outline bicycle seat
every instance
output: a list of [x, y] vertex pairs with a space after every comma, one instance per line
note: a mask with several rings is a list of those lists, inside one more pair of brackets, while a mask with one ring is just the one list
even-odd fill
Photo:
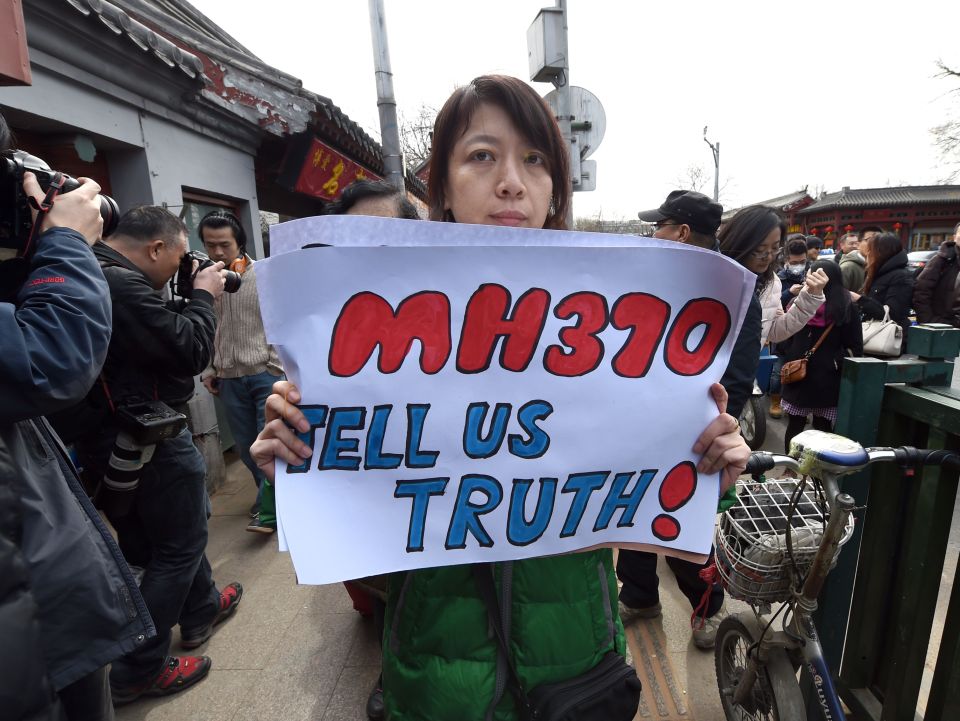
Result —
[[843, 436], [816, 430], [806, 430], [794, 437], [791, 443], [789, 455], [799, 461], [801, 473], [815, 475], [819, 470], [837, 473], [849, 473], [851, 470], [866, 466], [869, 462], [869, 455], [859, 443]]

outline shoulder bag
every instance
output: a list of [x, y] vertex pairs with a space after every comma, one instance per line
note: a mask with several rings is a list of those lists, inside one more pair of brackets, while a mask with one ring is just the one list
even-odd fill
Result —
[[804, 379], [806, 376], [808, 360], [815, 353], [834, 327], [832, 322], [820, 337], [814, 346], [809, 350], [805, 352], [801, 358], [794, 360], [785, 362], [781, 368], [780, 376], [782, 384], [788, 384], [798, 382]]
[[889, 306], [884, 305], [884, 316], [882, 320], [868, 320], [862, 322], [863, 346], [864, 353], [875, 356], [897, 357], [901, 355], [903, 335], [903, 329], [899, 324], [890, 319]]
[[506, 659], [510, 677], [509, 686], [520, 707], [522, 721], [632, 721], [638, 709], [641, 691], [641, 683], [636, 673], [615, 650], [608, 652], [597, 665], [585, 673], [572, 679], [540, 685], [527, 693], [523, 688], [516, 670], [512, 655], [504, 637], [500, 609], [496, 597], [492, 565], [484, 563], [473, 564], [473, 573], [501, 652]]

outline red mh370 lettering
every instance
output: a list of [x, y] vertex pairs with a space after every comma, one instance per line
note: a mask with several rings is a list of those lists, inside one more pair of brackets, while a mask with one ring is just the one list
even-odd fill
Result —
[[[726, 306], [712, 298], [692, 299], [672, 317], [669, 304], [654, 295], [638, 292], [621, 295], [609, 309], [606, 297], [595, 292], [581, 291], [564, 297], [552, 308], [555, 318], [574, 321], [558, 331], [559, 344], [548, 345], [542, 356], [543, 367], [553, 375], [567, 377], [582, 376], [598, 368], [607, 350], [599, 336], [609, 325], [627, 335], [611, 362], [612, 370], [621, 377], [640, 378], [647, 374], [661, 345], [665, 364], [675, 375], [694, 376], [709, 368], [731, 330], [731, 318]], [[378, 369], [382, 374], [394, 373], [400, 368], [415, 341], [421, 342], [420, 367], [425, 374], [436, 374], [446, 365], [452, 351], [451, 308], [447, 295], [436, 291], [423, 291], [404, 298], [395, 309], [375, 292], [358, 292], [345, 303], [334, 325], [328, 361], [329, 373], [345, 378], [359, 373], [379, 345]], [[520, 373], [530, 365], [539, 344], [551, 304], [550, 294], [542, 288], [530, 288], [514, 303], [508, 290], [497, 284], [483, 284], [474, 292], [466, 306], [455, 362], [458, 371], [469, 375], [489, 369], [495, 349], [500, 342], [499, 366], [507, 370]], [[690, 337], [698, 327], [704, 330], [695, 347], [689, 348]]]

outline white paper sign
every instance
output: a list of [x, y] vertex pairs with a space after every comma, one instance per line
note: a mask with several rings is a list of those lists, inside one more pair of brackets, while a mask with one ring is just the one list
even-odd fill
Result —
[[[315, 243], [338, 247], [293, 248], [258, 265], [257, 281], [268, 340], [279, 348], [288, 375], [302, 391], [304, 411], [314, 427], [304, 437], [315, 453], [301, 468], [277, 464], [278, 514], [300, 583], [326, 583], [403, 569], [549, 555], [601, 545], [651, 544], [701, 554], [710, 549], [719, 477], [697, 475], [692, 445], [717, 412], [707, 389], [722, 376], [752, 292], [754, 276], [720, 254], [644, 239], [552, 231], [530, 231], [414, 221], [340, 217], [302, 220], [298, 246]], [[404, 247], [381, 247], [400, 235]]]

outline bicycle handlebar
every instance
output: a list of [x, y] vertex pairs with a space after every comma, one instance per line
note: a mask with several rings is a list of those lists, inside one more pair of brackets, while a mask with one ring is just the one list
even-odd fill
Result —
[[[842, 457], [827, 452], [821, 453], [813, 450], [814, 464], [837, 475], [847, 475], [875, 462], [893, 461], [907, 469], [915, 469], [925, 465], [938, 465], [955, 470], [960, 470], [960, 452], [947, 450], [919, 449], [908, 446], [894, 448], [890, 447], [876, 447], [864, 449], [859, 459], [852, 454], [847, 462], [842, 461]], [[801, 461], [790, 456], [765, 452], [753, 452], [748, 461], [744, 473], [755, 477], [778, 466], [801, 470]]]
[[939, 465], [954, 470], [960, 470], [960, 455], [957, 451], [922, 449], [907, 446], [891, 449], [867, 449], [871, 456], [873, 451], [893, 451], [893, 459], [901, 465], [910, 468], [917, 468], [924, 465]]

